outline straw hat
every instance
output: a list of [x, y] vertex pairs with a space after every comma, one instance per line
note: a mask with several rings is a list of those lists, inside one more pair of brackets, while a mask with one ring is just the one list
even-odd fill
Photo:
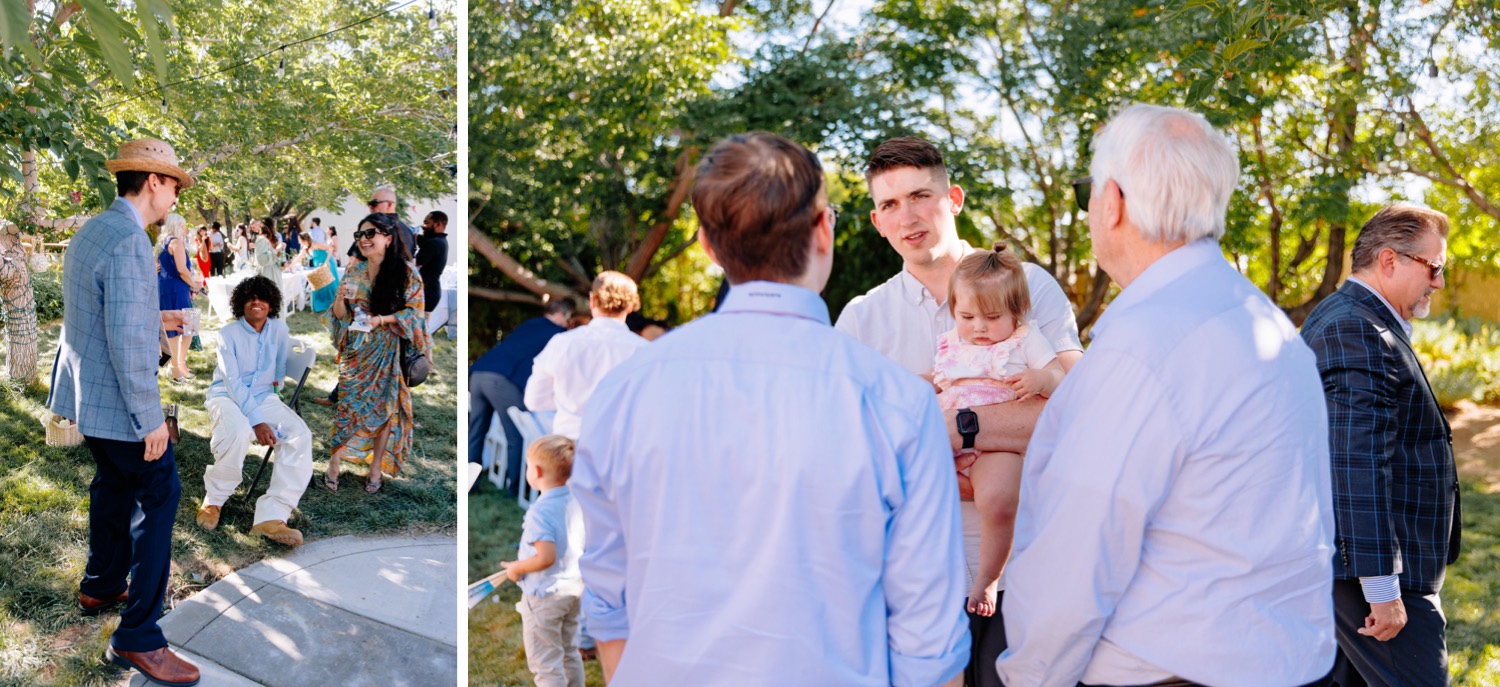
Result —
[[173, 177], [179, 181], [183, 189], [192, 187], [195, 183], [191, 176], [179, 166], [175, 152], [169, 144], [155, 139], [138, 139], [123, 143], [120, 147], [116, 159], [106, 161], [106, 166], [109, 172], [114, 173], [125, 171], [149, 172]]

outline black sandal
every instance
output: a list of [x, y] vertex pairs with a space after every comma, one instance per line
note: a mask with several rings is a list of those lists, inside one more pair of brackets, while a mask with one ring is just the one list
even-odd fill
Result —
[[323, 475], [323, 484], [326, 489], [332, 492], [338, 491], [339, 484], [338, 475], [330, 476], [326, 471]]

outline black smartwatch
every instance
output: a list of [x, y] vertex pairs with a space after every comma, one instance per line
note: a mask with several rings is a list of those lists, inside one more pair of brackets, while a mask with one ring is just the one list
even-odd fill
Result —
[[979, 430], [979, 425], [977, 415], [972, 409], [966, 408], [958, 410], [956, 417], [956, 427], [963, 440], [962, 449], [972, 449]]

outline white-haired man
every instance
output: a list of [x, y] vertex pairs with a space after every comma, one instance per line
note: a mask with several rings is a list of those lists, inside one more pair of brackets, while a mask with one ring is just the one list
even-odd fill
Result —
[[1042, 411], [1027, 454], [1004, 605], [1008, 648], [996, 665], [1008, 687], [1099, 685], [1216, 685], [1226, 687], [1286, 687], [1324, 683], [1335, 658], [1331, 579], [1333, 529], [1326, 412], [1314, 355], [1279, 308], [1227, 263], [1218, 244], [1239, 167], [1230, 144], [1199, 115], [1174, 108], [1135, 105], [1113, 118], [1095, 138], [1090, 178], [1078, 183], [1080, 206], [1088, 212], [1094, 255], [1123, 290], [1093, 328], [1094, 342]]

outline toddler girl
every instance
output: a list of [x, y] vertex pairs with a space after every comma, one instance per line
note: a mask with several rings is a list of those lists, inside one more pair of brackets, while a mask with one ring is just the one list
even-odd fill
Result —
[[[1027, 321], [1031, 306], [1028, 284], [1020, 260], [998, 243], [993, 251], [974, 253], [961, 260], [950, 279], [948, 304], [957, 327], [939, 337], [932, 378], [938, 390], [941, 408], [948, 410], [995, 404], [1038, 396], [1049, 397], [1065, 374], [1051, 345], [1034, 324]], [[968, 602], [969, 611], [986, 617], [995, 613], [998, 581], [1011, 547], [1020, 486], [1022, 456], [1013, 452], [979, 453], [968, 473], [974, 489], [975, 504], [981, 520], [978, 566]]]

